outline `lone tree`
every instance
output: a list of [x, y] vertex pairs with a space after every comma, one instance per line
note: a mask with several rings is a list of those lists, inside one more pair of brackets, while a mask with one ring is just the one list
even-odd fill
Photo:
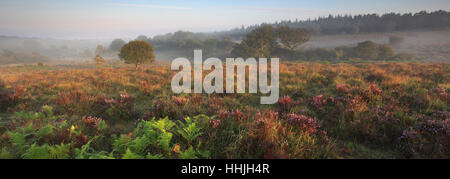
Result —
[[294, 50], [299, 46], [305, 43], [310, 40], [310, 35], [306, 29], [297, 28], [293, 27], [285, 26], [279, 26], [276, 30], [276, 32], [278, 36], [283, 47], [289, 50]]
[[124, 40], [120, 39], [115, 39], [115, 41], [114, 39], [110, 45], [110, 49], [115, 52], [119, 51], [126, 43]]
[[127, 64], [134, 64], [136, 65], [136, 69], [137, 71], [139, 65], [144, 63], [149, 62], [151, 63], [155, 61], [154, 49], [153, 48], [148, 42], [136, 40], [137, 41], [132, 41], [125, 45], [120, 49], [119, 58], [125, 62]]

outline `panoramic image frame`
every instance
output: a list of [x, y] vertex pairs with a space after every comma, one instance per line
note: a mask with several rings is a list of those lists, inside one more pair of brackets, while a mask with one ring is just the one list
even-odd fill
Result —
[[269, 175], [283, 171], [281, 159], [448, 159], [450, 155], [450, 59], [450, 3], [446, 0], [382, 0], [376, 1], [334, 0], [259, 0], [174, 1], [154, 0], [65, 0], [1, 0], [0, 8], [0, 159], [173, 159], [160, 166], [173, 166], [174, 175], [214, 176], [219, 175]]

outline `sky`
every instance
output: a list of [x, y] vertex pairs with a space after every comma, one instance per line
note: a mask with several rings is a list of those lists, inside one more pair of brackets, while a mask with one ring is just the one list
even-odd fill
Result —
[[238, 27], [287, 20], [304, 20], [309, 18], [313, 19], [322, 16], [334, 15], [379, 13], [378, 14], [391, 12], [400, 13], [442, 10], [450, 11], [450, 0], [445, 0], [0, 0], [0, 35], [13, 36], [66, 39], [98, 39], [123, 38], [134, 38], [141, 34], [151, 36], [173, 32], [180, 30], [198, 32], [207, 32], [227, 30]]

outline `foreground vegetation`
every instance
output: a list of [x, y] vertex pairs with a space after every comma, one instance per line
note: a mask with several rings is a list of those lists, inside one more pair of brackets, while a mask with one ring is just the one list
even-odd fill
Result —
[[201, 158], [450, 158], [449, 81], [449, 65], [444, 63], [367, 63], [347, 64], [285, 63], [280, 65], [280, 89], [282, 96], [276, 105], [259, 105], [259, 94], [192, 94], [174, 95], [170, 89], [170, 81], [175, 72], [165, 65], [146, 67], [142, 70], [122, 67], [101, 68], [41, 66], [0, 67], [0, 78], [2, 82], [0, 86], [0, 158]]

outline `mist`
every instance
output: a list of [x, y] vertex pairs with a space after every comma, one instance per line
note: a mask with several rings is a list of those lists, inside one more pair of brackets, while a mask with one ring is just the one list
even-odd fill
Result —
[[438, 31], [419, 31], [403, 32], [381, 33], [355, 34], [327, 35], [323, 35], [313, 36], [310, 41], [303, 46], [306, 49], [322, 48], [333, 49], [340, 46], [355, 46], [359, 43], [365, 41], [372, 41], [379, 44], [389, 44], [389, 37], [396, 36], [404, 38], [404, 42], [398, 45], [394, 45], [393, 48], [398, 52], [410, 53], [415, 55], [422, 60], [433, 61], [448, 61], [450, 54], [450, 30], [440, 30]]

